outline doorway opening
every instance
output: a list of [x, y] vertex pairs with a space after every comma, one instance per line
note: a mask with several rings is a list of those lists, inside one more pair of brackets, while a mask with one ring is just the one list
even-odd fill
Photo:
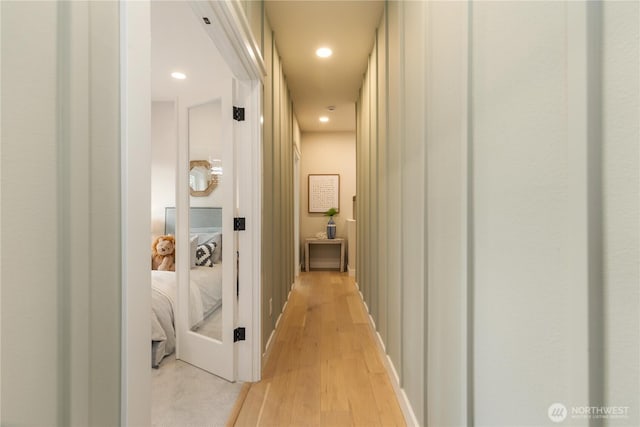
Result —
[[[123, 5], [123, 80], [123, 118], [126, 124], [126, 150], [136, 142], [130, 137], [132, 128], [151, 135], [151, 159], [128, 159], [129, 165], [138, 164], [140, 173], [148, 173], [152, 178], [152, 206], [136, 214], [151, 216], [151, 230], [131, 229], [126, 232], [133, 238], [148, 242], [159, 235], [173, 235], [175, 239], [175, 271], [157, 270], [151, 273], [165, 278], [159, 293], [138, 292], [133, 299], [131, 289], [126, 288], [126, 312], [123, 317], [127, 343], [146, 341], [146, 345], [125, 345], [123, 356], [123, 422], [149, 425], [151, 379], [149, 362], [149, 334], [165, 348], [168, 334], [174, 333], [175, 347], [168, 356], [189, 362], [171, 373], [163, 369], [167, 354], [158, 356], [154, 375], [163, 381], [182, 380], [182, 385], [174, 383], [170, 400], [184, 386], [195, 386], [191, 391], [200, 398], [211, 393], [197, 388], [204, 382], [193, 378], [207, 371], [231, 382], [259, 380], [260, 374], [260, 308], [258, 303], [260, 294], [260, 192], [259, 146], [260, 87], [265, 67], [245, 47], [255, 45], [239, 20], [235, 5], [218, 2], [186, 2], [155, 2]], [[155, 319], [153, 309], [150, 318], [139, 314], [150, 310], [154, 299], [164, 299], [175, 330], [153, 329]], [[235, 231], [234, 226], [236, 217], [245, 217], [245, 232]], [[234, 120], [236, 106], [245, 110], [245, 121]], [[148, 277], [149, 266], [130, 265], [128, 271], [138, 269]], [[244, 340], [237, 342], [235, 331], [239, 326], [245, 329]], [[151, 191], [147, 188], [133, 188], [125, 181], [126, 192]], [[151, 64], [140, 68], [139, 56], [151, 58]], [[217, 290], [210, 287], [214, 271], [220, 284]], [[235, 174], [234, 169], [252, 171], [240, 177]], [[141, 110], [130, 109], [133, 98]], [[220, 410], [207, 407], [210, 415]], [[230, 406], [236, 398], [233, 394], [228, 400]], [[142, 75], [140, 69], [149, 69], [149, 74]], [[176, 407], [177, 412], [184, 413], [185, 407]]]

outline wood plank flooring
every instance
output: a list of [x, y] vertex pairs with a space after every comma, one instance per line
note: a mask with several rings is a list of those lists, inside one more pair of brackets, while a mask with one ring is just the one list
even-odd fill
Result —
[[402, 426], [406, 424], [378, 350], [371, 326], [353, 280], [344, 273], [332, 272], [312, 272], [301, 274], [293, 290], [275, 336], [275, 342], [263, 370], [263, 380], [252, 384], [238, 413], [234, 414], [228, 425], [249, 426]]

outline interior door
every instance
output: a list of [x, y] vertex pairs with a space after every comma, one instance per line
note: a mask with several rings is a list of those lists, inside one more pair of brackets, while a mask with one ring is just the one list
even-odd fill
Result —
[[[179, 190], [178, 213], [178, 222], [188, 221], [188, 226], [179, 228], [178, 242], [189, 242], [190, 259], [195, 256], [196, 266], [182, 264], [177, 266], [182, 270], [178, 280], [178, 312], [176, 318], [177, 358], [230, 381], [235, 381], [234, 331], [237, 308], [236, 289], [238, 241], [234, 231], [234, 220], [238, 194], [235, 176], [233, 106], [234, 80], [225, 79], [219, 98], [206, 100], [199, 104], [189, 106], [187, 116], [189, 157], [183, 166], [189, 170], [189, 188]], [[211, 224], [208, 217], [203, 219], [196, 216], [194, 212], [208, 212], [204, 207], [219, 213], [220, 219]], [[220, 281], [220, 289], [209, 287], [214, 279]], [[219, 305], [215, 300], [216, 294], [220, 300]]]

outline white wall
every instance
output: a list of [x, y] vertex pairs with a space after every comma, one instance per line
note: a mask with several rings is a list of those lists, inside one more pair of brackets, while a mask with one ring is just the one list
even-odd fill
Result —
[[[176, 161], [177, 138], [175, 101], [153, 101], [151, 112], [152, 166], [151, 192], [152, 198], [151, 210], [152, 220], [152, 239], [164, 233], [165, 207], [176, 207]], [[188, 120], [188, 132], [189, 154], [190, 160], [205, 160], [220, 159], [220, 129], [221, 107], [218, 99], [211, 102], [189, 108], [188, 112], [181, 115]], [[221, 200], [220, 191], [215, 191], [204, 197], [190, 197], [190, 206], [221, 206]], [[184, 97], [178, 100], [185, 103], [190, 101]]]
[[474, 327], [475, 421], [481, 425], [504, 425], [516, 423], [540, 425], [548, 422], [547, 409], [552, 402], [572, 402], [571, 385], [574, 368], [587, 375], [586, 366], [571, 360], [572, 344], [571, 318], [573, 314], [571, 284], [575, 279], [566, 260], [575, 249], [567, 235], [569, 199], [567, 88], [566, 33], [567, 12], [565, 3], [480, 3], [474, 6], [473, 15], [472, 112], [474, 223]]
[[301, 143], [302, 150], [300, 191], [301, 197], [301, 242], [308, 237], [314, 237], [317, 232], [326, 231], [326, 225], [328, 218], [321, 213], [308, 213], [308, 174], [340, 174], [340, 213], [334, 217], [337, 227], [337, 236], [346, 238], [346, 218], [353, 218], [353, 207], [352, 198], [355, 194], [355, 132], [306, 132], [302, 134]]
[[[222, 157], [222, 142], [221, 119], [222, 110], [220, 98], [201, 105], [193, 106], [189, 108], [188, 117], [189, 137], [189, 160], [205, 160], [209, 161], [213, 164], [215, 160], [219, 161]], [[190, 206], [195, 207], [222, 207], [222, 195], [219, 189], [215, 188], [208, 196], [190, 196]], [[228, 178], [223, 175], [219, 178], [222, 180]]]
[[[153, 2], [150, 7], [152, 36], [151, 53], [151, 63], [152, 125], [152, 236], [164, 233], [164, 208], [176, 206], [176, 176], [178, 144], [190, 145], [190, 160], [208, 160], [214, 156], [216, 151], [205, 146], [214, 147], [221, 140], [213, 141], [209, 136], [209, 142], [203, 142], [200, 135], [219, 130], [220, 111], [219, 102], [221, 94], [230, 87], [232, 72], [207, 34], [198, 23], [193, 12], [187, 3], [177, 2]], [[199, 125], [192, 129], [196, 139], [191, 145], [189, 125], [189, 108], [200, 106], [212, 102], [210, 114], [213, 118], [205, 128]], [[219, 191], [215, 191], [206, 197], [190, 197], [191, 206], [213, 206], [219, 203]], [[178, 63], [187, 76], [185, 80], [178, 81], [171, 78], [170, 73], [174, 68]], [[207, 114], [203, 109], [197, 107], [193, 113], [201, 112]], [[177, 112], [173, 110], [174, 101], [178, 105]], [[188, 162], [180, 167], [188, 170]]]
[[151, 332], [149, 313], [151, 309], [149, 262], [149, 231], [151, 224], [149, 209], [151, 202], [151, 135], [150, 56], [150, 4], [146, 2], [121, 2], [120, 41], [127, 48], [121, 50], [124, 74], [121, 88], [121, 128], [123, 141], [121, 155], [123, 159], [122, 176], [123, 205], [122, 209], [124, 258], [122, 311], [123, 323], [123, 338], [121, 416], [120, 425], [150, 425], [151, 413], [151, 373], [149, 369], [149, 344]]
[[176, 144], [177, 136], [175, 103], [171, 101], [157, 101], [152, 103], [151, 111], [151, 213], [152, 239], [165, 233], [164, 224], [166, 207], [175, 207], [176, 175]]

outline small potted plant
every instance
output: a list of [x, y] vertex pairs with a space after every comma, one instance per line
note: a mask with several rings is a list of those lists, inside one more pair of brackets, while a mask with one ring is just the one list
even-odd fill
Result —
[[336, 236], [336, 225], [332, 217], [338, 213], [337, 209], [332, 207], [324, 213], [325, 216], [329, 216], [330, 218], [327, 224], [327, 238], [330, 239], [334, 239]]

